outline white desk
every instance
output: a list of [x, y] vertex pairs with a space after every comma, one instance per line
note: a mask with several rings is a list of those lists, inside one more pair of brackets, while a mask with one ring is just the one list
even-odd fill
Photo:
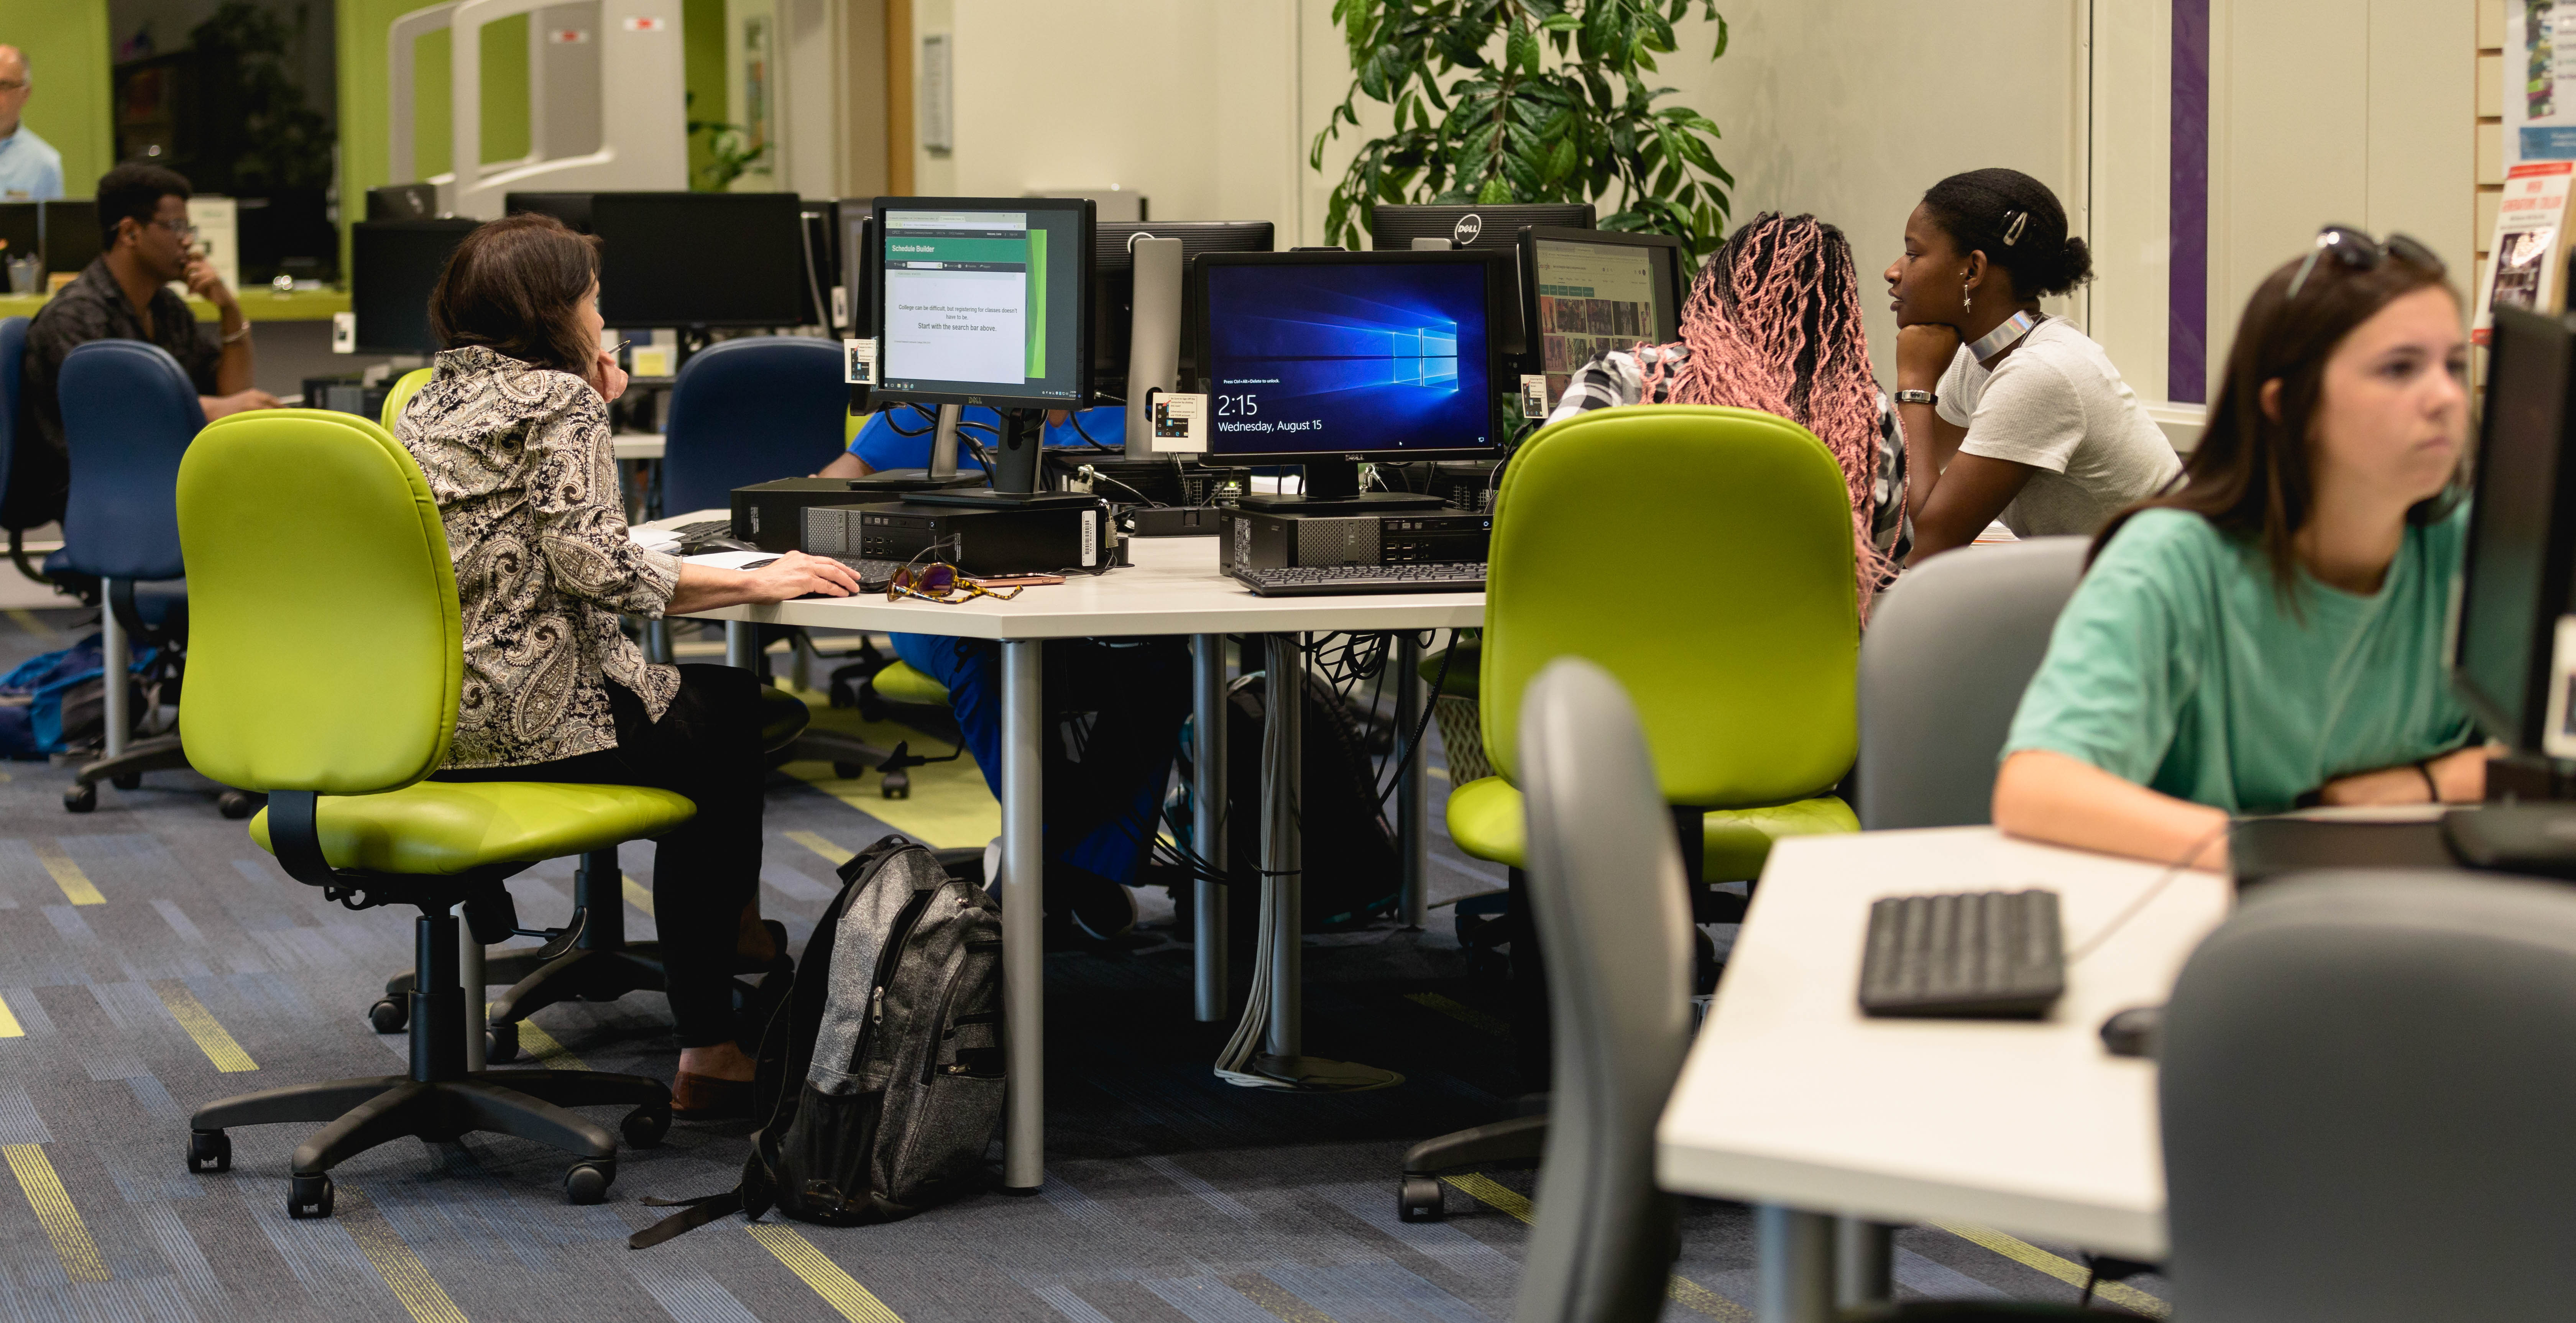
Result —
[[[2159, 866], [2007, 839], [1986, 826], [1786, 838], [1774, 847], [1714, 1003], [1658, 1129], [1658, 1181], [1670, 1190], [1889, 1222], [1968, 1221], [2151, 1261], [2165, 1253], [2165, 1201], [2152, 1062], [2108, 1056], [2097, 1035], [2102, 1020], [2125, 1007], [2162, 1003], [2188, 954], [2231, 906], [2229, 883], [2210, 873], [2182, 871], [2099, 948], [2069, 966], [2067, 992], [2045, 1022], [1866, 1019], [1855, 1003], [1868, 905], [1881, 896], [2046, 886], [2059, 892], [2067, 951], [2074, 954], [2167, 872]], [[1831, 1300], [1831, 1264], [1766, 1252], [1764, 1270], [1806, 1275]], [[1764, 1298], [1813, 1298], [1795, 1283], [1765, 1283]], [[1814, 1221], [1796, 1233], [1816, 1244]]]
[[[1132, 567], [1027, 590], [1009, 602], [981, 598], [951, 606], [874, 594], [719, 609], [702, 615], [728, 621], [728, 662], [751, 666], [751, 623], [998, 639], [1002, 646], [1002, 847], [1005, 1008], [1011, 1084], [1005, 1124], [1005, 1187], [1034, 1191], [1043, 1181], [1043, 971], [1040, 933], [1043, 711], [1041, 649], [1044, 639], [1188, 634], [1195, 642], [1195, 796], [1199, 848], [1222, 860], [1220, 818], [1224, 803], [1224, 645], [1227, 634], [1266, 634], [1271, 675], [1303, 674], [1297, 633], [1313, 631], [1397, 632], [1478, 627], [1484, 618], [1482, 593], [1262, 598], [1218, 573], [1215, 538], [1134, 539]], [[1272, 1055], [1301, 1054], [1299, 846], [1294, 833], [1264, 831], [1260, 854], [1276, 939], [1265, 953], [1274, 987], [1265, 1046]], [[1199, 1016], [1204, 1020], [1224, 1015], [1225, 889], [1201, 882], [1196, 893]], [[1406, 876], [1409, 916], [1419, 923], [1422, 761], [1413, 759], [1400, 788], [1399, 827], [1407, 833]], [[1284, 726], [1280, 755], [1264, 768], [1275, 784], [1297, 785], [1299, 703], [1280, 703], [1271, 709]], [[1416, 649], [1409, 640], [1387, 663], [1398, 668], [1400, 721], [1411, 721], [1421, 711]], [[698, 512], [660, 521], [670, 525], [723, 514]], [[1273, 682], [1269, 694], [1298, 691]]]
[[619, 461], [648, 460], [661, 460], [665, 452], [665, 439], [661, 434], [620, 432], [611, 437], [612, 458]]

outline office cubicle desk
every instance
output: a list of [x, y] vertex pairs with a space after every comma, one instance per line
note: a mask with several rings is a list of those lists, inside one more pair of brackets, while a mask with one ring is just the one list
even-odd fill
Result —
[[[1478, 627], [1483, 620], [1483, 593], [1261, 598], [1218, 572], [1218, 546], [1212, 537], [1135, 539], [1132, 566], [1027, 590], [1010, 602], [981, 598], [950, 606], [874, 594], [727, 608], [697, 614], [728, 621], [728, 661], [751, 665], [750, 629], [729, 626], [763, 623], [850, 630], [920, 633], [993, 640], [1001, 644], [1005, 1016], [1011, 1086], [1006, 1121], [1005, 1187], [1029, 1192], [1043, 1180], [1043, 1020], [1039, 893], [1043, 708], [1040, 647], [1046, 639], [1180, 634], [1194, 638], [1199, 657], [1193, 703], [1202, 740], [1224, 726], [1224, 640], [1230, 634], [1271, 636], [1269, 667], [1303, 664], [1294, 636], [1323, 631], [1416, 631]], [[1283, 883], [1275, 916], [1278, 938], [1265, 954], [1274, 986], [1267, 1037], [1268, 1051], [1285, 1057], [1301, 1054], [1300, 940], [1293, 883]], [[1408, 914], [1419, 914], [1423, 763], [1416, 757], [1402, 781]], [[1210, 940], [1212, 904], [1202, 903], [1198, 950], [1201, 1018], [1217, 1018], [1223, 995], [1222, 940]], [[1420, 682], [1408, 645], [1388, 657], [1400, 687], [1400, 713], [1419, 712]], [[1225, 804], [1223, 756], [1195, 758], [1197, 803]], [[1290, 739], [1263, 771], [1273, 784], [1297, 784], [1296, 743]], [[1296, 856], [1263, 849], [1263, 869], [1293, 873]], [[725, 515], [702, 511], [661, 520], [665, 526]]]
[[[351, 310], [350, 297], [346, 291], [333, 289], [303, 290], [281, 295], [267, 288], [256, 288], [236, 293], [246, 319], [254, 323], [274, 321], [329, 321], [335, 314]], [[50, 294], [0, 294], [0, 316], [32, 316], [50, 299]], [[210, 302], [191, 296], [185, 301], [200, 323], [214, 325], [219, 315]]]
[[2009, 839], [1987, 826], [1787, 838], [1774, 847], [1715, 999], [1658, 1130], [1658, 1179], [1668, 1190], [1890, 1222], [1970, 1222], [2154, 1262], [2167, 1248], [2154, 1064], [2106, 1054], [2097, 1032], [2102, 1021], [2122, 1008], [2163, 1003], [2187, 955], [2231, 908], [2231, 886], [2217, 874], [2181, 869], [2098, 948], [2069, 963], [2066, 993], [2048, 1019], [2034, 1022], [1864, 1018], [1856, 994], [1868, 905], [1880, 896], [2044, 887], [2060, 892], [2067, 952], [2073, 955], [2169, 873], [2161, 866]]

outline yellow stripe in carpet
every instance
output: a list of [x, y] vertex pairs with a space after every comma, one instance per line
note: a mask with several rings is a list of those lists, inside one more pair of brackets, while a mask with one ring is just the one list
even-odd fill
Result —
[[[2091, 1274], [2086, 1267], [1999, 1231], [1971, 1224], [1936, 1223], [1941, 1229], [2081, 1289]], [[2170, 1317], [2173, 1308], [2165, 1301], [2121, 1282], [2104, 1281], [2097, 1284], [2094, 1296], [2152, 1318]]]
[[[1721, 1323], [1751, 1323], [1752, 1313], [1740, 1304], [1678, 1274], [1668, 1277], [1667, 1294], [1670, 1299]], [[1476, 1173], [1443, 1177], [1451, 1185], [1496, 1209], [1525, 1223], [1534, 1225], [1534, 1210], [1530, 1201], [1518, 1193]]]
[[8, 610], [7, 615], [26, 632], [37, 637], [50, 639], [57, 636], [57, 631], [31, 611], [23, 608], [13, 608]]
[[816, 832], [793, 830], [783, 833], [788, 839], [808, 849], [837, 868], [853, 856], [854, 852], [844, 849]]
[[230, 1073], [254, 1071], [260, 1069], [205, 1006], [181, 982], [165, 981], [152, 985], [172, 1017], [206, 1054], [220, 1072]]
[[0, 1038], [24, 1036], [24, 1029], [8, 1006], [5, 999], [0, 999]]
[[101, 1255], [40, 1144], [22, 1143], [0, 1146], [1, 1152], [63, 1265], [69, 1280], [74, 1283], [105, 1282], [112, 1279]]
[[417, 1255], [362, 1194], [346, 1185], [337, 1185], [334, 1196], [337, 1219], [416, 1323], [469, 1323], [467, 1317], [431, 1275]]
[[1257, 1272], [1246, 1272], [1219, 1279], [1284, 1323], [1337, 1323], [1332, 1317]]
[[625, 899], [649, 917], [654, 915], [654, 904], [652, 892], [630, 874], [624, 874], [622, 886]]
[[79, 866], [56, 844], [37, 847], [38, 859], [74, 905], [105, 904], [105, 899]]
[[590, 1070], [595, 1069], [566, 1049], [544, 1029], [531, 1020], [522, 1020], [517, 1022], [521, 1054], [534, 1058], [547, 1068], [561, 1070]]
[[898, 1315], [794, 1229], [772, 1222], [751, 1224], [749, 1233], [851, 1323], [902, 1323]]
[[1510, 1027], [1501, 1019], [1462, 1004], [1443, 995], [1432, 993], [1415, 993], [1406, 995], [1409, 1000], [1457, 1020], [1481, 1031], [1501, 1036], [1510, 1036]]

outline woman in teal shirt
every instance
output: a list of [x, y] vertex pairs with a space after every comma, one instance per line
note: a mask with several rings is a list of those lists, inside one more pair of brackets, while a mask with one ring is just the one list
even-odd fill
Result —
[[2255, 293], [2241, 321], [2222, 392], [2178, 491], [2144, 503], [2106, 528], [2016, 715], [1994, 791], [1993, 821], [2014, 835], [2156, 860], [2225, 868], [2225, 825], [2232, 814], [2278, 812], [2302, 803], [2381, 804], [2481, 798], [2487, 754], [2447, 684], [2441, 657], [2449, 591], [2459, 567], [2466, 520], [2457, 489], [2468, 418], [2461, 308], [2437, 257], [2399, 235], [2384, 246], [2354, 230], [2330, 227], [2307, 257], [2280, 267]]

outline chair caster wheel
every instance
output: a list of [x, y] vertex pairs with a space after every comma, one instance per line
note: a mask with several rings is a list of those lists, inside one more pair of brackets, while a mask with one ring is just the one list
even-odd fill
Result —
[[111, 783], [118, 789], [128, 791], [138, 789], [142, 782], [141, 773], [117, 774], [111, 777]]
[[881, 783], [881, 796], [888, 799], [908, 799], [910, 788], [908, 774], [899, 771], [886, 774]]
[[331, 1217], [335, 1200], [334, 1184], [327, 1173], [311, 1175], [293, 1174], [290, 1179], [289, 1216], [298, 1219]]
[[79, 783], [63, 791], [63, 804], [66, 810], [73, 813], [87, 813], [94, 810], [97, 800], [96, 786], [91, 783]]
[[189, 1172], [200, 1174], [218, 1174], [230, 1171], [232, 1154], [228, 1135], [220, 1130], [207, 1131], [192, 1131], [189, 1140], [187, 1159]]
[[519, 1027], [516, 1021], [489, 1024], [486, 1034], [486, 1063], [506, 1063], [520, 1059]]
[[869, 769], [863, 764], [835, 762], [833, 766], [835, 776], [844, 780], [851, 780], [861, 778]]
[[1399, 1200], [1399, 1220], [1410, 1223], [1439, 1221], [1445, 1218], [1443, 1189], [1440, 1181], [1432, 1176], [1409, 1174], [1402, 1178]]
[[607, 1191], [615, 1176], [614, 1162], [609, 1160], [587, 1160], [576, 1164], [568, 1170], [564, 1180], [564, 1189], [568, 1202], [575, 1205], [595, 1205], [604, 1201]]
[[630, 1112], [620, 1123], [621, 1136], [630, 1148], [643, 1149], [659, 1147], [672, 1124], [673, 1114], [668, 1105], [654, 1106], [647, 1105]]
[[389, 996], [378, 1000], [368, 1009], [367, 1018], [374, 1031], [383, 1034], [401, 1033], [408, 1027], [408, 999]]
[[261, 798], [251, 793], [237, 790], [228, 790], [218, 797], [217, 805], [221, 816], [229, 820], [239, 820], [249, 818], [260, 806]]

